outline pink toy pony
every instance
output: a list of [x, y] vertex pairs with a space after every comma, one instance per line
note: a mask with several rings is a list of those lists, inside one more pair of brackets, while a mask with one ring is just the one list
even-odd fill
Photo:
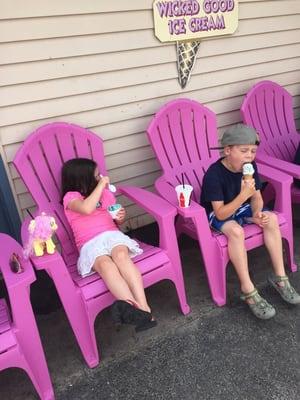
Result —
[[45, 248], [48, 254], [53, 254], [55, 250], [55, 245], [52, 240], [53, 232], [57, 229], [57, 225], [54, 218], [51, 216], [47, 215], [43, 212], [30, 222], [28, 227], [29, 233], [29, 238], [24, 250], [24, 255], [27, 259], [30, 255], [41, 256], [44, 254]]

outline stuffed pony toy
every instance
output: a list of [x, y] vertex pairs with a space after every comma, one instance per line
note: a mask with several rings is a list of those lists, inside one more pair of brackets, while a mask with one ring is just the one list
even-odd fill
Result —
[[27, 244], [24, 250], [24, 255], [27, 259], [30, 255], [41, 256], [44, 254], [44, 249], [49, 254], [53, 254], [55, 250], [55, 245], [52, 240], [52, 236], [55, 230], [58, 228], [54, 218], [50, 216], [43, 212], [30, 222], [28, 228], [29, 232], [29, 236]]

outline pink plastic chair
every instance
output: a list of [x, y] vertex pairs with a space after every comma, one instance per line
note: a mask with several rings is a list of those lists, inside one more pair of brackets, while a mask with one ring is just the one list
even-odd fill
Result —
[[[65, 123], [52, 123], [41, 127], [31, 134], [25, 141], [17, 153], [14, 160], [14, 164], [36, 203], [40, 212], [44, 211], [55, 216], [58, 226], [57, 234], [61, 247], [61, 254], [47, 255], [31, 258], [36, 269], [45, 269], [53, 280], [77, 340], [87, 364], [91, 367], [95, 367], [99, 362], [99, 358], [94, 329], [94, 322], [97, 314], [110, 305], [114, 300], [104, 283], [97, 274], [83, 278], [78, 275], [76, 265], [78, 255], [70, 228], [64, 215], [61, 203], [60, 178], [62, 164], [69, 159], [76, 157], [84, 157], [94, 159], [97, 163], [102, 174], [107, 175], [104, 160], [103, 146], [101, 138], [81, 127]], [[119, 193], [127, 196], [143, 208], [155, 218], [159, 226], [160, 247], [155, 247], [141, 243], [144, 253], [134, 259], [141, 271], [145, 288], [164, 279], [172, 280], [176, 288], [182, 312], [186, 315], [190, 310], [187, 303], [174, 225], [174, 219], [176, 215], [176, 209], [154, 194], [138, 188], [128, 187], [119, 187]], [[27, 226], [23, 223], [22, 232], [23, 240], [26, 240]]]
[[[0, 371], [8, 368], [15, 367], [20, 368], [26, 371], [41, 399], [46, 400], [54, 399], [54, 395], [44, 354], [34, 315], [32, 309], [29, 296], [30, 290], [30, 286], [36, 279], [30, 262], [22, 259], [22, 248], [16, 241], [7, 235], [0, 233], [0, 270], [3, 276], [9, 296], [10, 308], [4, 299], [0, 299]], [[10, 267], [10, 260], [13, 253], [17, 254], [20, 258], [24, 271], [21, 273], [13, 273]]]
[[[220, 306], [226, 304], [226, 267], [229, 260], [227, 248], [227, 240], [224, 235], [214, 232], [210, 229], [205, 209], [199, 205], [200, 194], [203, 176], [209, 166], [220, 157], [218, 148], [216, 117], [213, 112], [199, 103], [188, 99], [179, 99], [167, 103], [154, 117], [147, 130], [148, 136], [163, 171], [163, 175], [156, 181], [155, 186], [160, 195], [176, 207], [179, 215], [176, 226], [177, 235], [184, 233], [198, 241], [200, 247], [213, 300]], [[287, 175], [272, 169], [264, 165], [259, 165], [260, 175], [270, 181], [274, 186], [276, 193], [275, 209], [278, 213], [282, 237], [286, 239], [288, 262], [291, 270], [296, 271], [296, 266], [293, 262], [293, 241], [291, 221], [291, 203], [289, 193], [292, 179]], [[182, 183], [182, 174], [184, 174], [185, 183], [191, 184], [194, 188], [190, 208], [179, 208], [174, 186]], [[256, 225], [245, 226], [246, 248], [250, 250], [263, 244], [263, 237], [262, 230]]]
[[[241, 107], [241, 111], [243, 119], [246, 124], [254, 127], [259, 134], [261, 142], [257, 154], [257, 159], [262, 163], [276, 168], [288, 174], [294, 178], [300, 179], [300, 166], [293, 164], [293, 160], [300, 141], [300, 135], [296, 129], [293, 112], [292, 97], [283, 87], [272, 81], [261, 81], [252, 87], [246, 96]], [[292, 184], [291, 191], [292, 202], [296, 203], [300, 203], [300, 188]]]

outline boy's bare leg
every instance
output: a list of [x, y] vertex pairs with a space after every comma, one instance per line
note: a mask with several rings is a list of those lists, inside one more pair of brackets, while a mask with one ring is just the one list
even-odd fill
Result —
[[[279, 226], [278, 221], [276, 214], [269, 212], [264, 212], [264, 214], [267, 214], [269, 218], [268, 223], [263, 226], [264, 241], [270, 255], [272, 261], [274, 272], [276, 276], [286, 276], [285, 271], [283, 258], [282, 245], [282, 240]], [[280, 285], [284, 285], [284, 282], [279, 282]]]
[[113, 261], [110, 256], [101, 256], [96, 258], [93, 268], [101, 277], [104, 281], [107, 287], [116, 299], [125, 301], [129, 300], [135, 302], [137, 301], [134, 296], [125, 280], [121, 275], [117, 267]]
[[141, 309], [145, 311], [150, 312], [150, 308], [147, 302], [144, 290], [142, 278], [141, 274], [139, 270], [132, 261], [129, 255], [128, 247], [124, 245], [120, 245], [113, 248], [111, 256], [114, 262], [117, 266], [121, 275], [126, 282]]
[[227, 221], [222, 227], [222, 231], [226, 236], [228, 240], [228, 249], [229, 257], [234, 266], [238, 276], [240, 283], [241, 287], [241, 291], [246, 294], [251, 292], [254, 290], [254, 286], [250, 278], [248, 267], [248, 263], [247, 254], [244, 241], [244, 230], [237, 222], [233, 221]]

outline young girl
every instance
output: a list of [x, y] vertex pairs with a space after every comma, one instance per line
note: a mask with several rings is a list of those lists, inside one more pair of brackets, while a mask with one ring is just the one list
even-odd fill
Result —
[[125, 218], [125, 210], [121, 207], [114, 221], [106, 208], [116, 202], [114, 195], [107, 188], [109, 177], [100, 175], [97, 165], [93, 160], [81, 158], [68, 160], [63, 166], [62, 171], [62, 188], [63, 204], [66, 217], [72, 229], [76, 245], [80, 254], [77, 265], [79, 274], [85, 276], [95, 272], [99, 274], [112, 294], [117, 300], [112, 307], [112, 316], [115, 323], [129, 323], [135, 325], [137, 332], [156, 326], [156, 322], [152, 317], [150, 309], [146, 299], [141, 274], [130, 258], [143, 253], [137, 242], [131, 239], [120, 231], [117, 225], [122, 224]]

